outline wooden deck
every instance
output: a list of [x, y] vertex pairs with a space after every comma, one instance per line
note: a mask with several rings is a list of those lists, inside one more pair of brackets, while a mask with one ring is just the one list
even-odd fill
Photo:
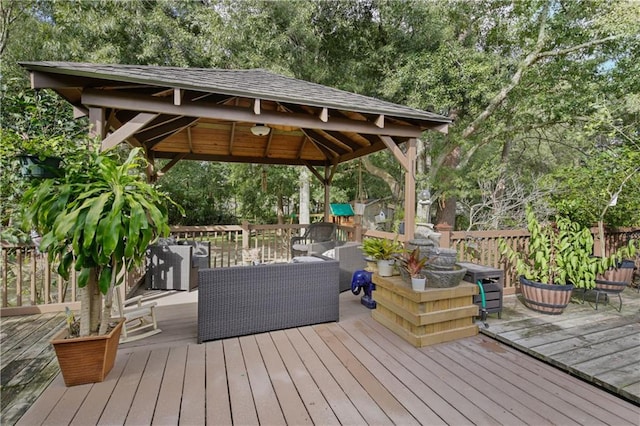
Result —
[[[582, 424], [637, 425], [640, 419], [640, 407], [484, 335], [417, 349], [371, 319], [369, 310], [359, 305], [359, 297], [346, 293], [341, 295], [341, 322], [196, 344], [194, 292], [159, 299], [158, 319], [163, 332], [144, 340], [121, 345], [115, 366], [105, 382], [66, 388], [59, 375], [17, 423], [22, 425], [53, 424], [187, 424], [454, 424]], [[490, 329], [498, 331], [498, 320], [492, 315]], [[13, 424], [3, 414], [2, 424]]]
[[489, 328], [481, 328], [481, 332], [568, 372], [596, 384], [640, 405], [640, 293], [635, 288], [626, 288], [623, 294], [623, 303], [621, 312], [617, 312], [618, 299], [615, 295], [610, 304], [603, 304], [602, 299], [595, 310], [595, 295], [588, 292], [585, 304], [571, 303], [561, 315], [551, 315], [539, 314], [527, 308], [515, 297], [506, 298], [502, 320], [497, 319], [494, 314], [489, 322]]

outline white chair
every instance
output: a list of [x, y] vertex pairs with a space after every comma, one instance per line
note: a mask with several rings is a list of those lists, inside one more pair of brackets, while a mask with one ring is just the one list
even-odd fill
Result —
[[156, 302], [147, 303], [143, 303], [142, 296], [138, 296], [125, 300], [123, 294], [122, 286], [117, 286], [114, 290], [114, 294], [116, 301], [116, 308], [115, 315], [126, 319], [121, 332], [120, 343], [124, 343], [141, 339], [157, 334], [161, 332], [157, 325], [155, 310]]

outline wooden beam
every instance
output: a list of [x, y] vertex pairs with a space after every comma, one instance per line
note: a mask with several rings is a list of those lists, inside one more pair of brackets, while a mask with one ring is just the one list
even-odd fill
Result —
[[448, 134], [448, 128], [449, 124], [445, 123], [441, 124], [435, 124], [429, 127], [430, 129], [435, 130], [439, 132], [444, 134]]
[[89, 116], [90, 126], [89, 133], [91, 136], [98, 137], [102, 140], [105, 136], [106, 132], [105, 111], [104, 108], [99, 108], [93, 107], [89, 109]]
[[193, 144], [192, 140], [191, 127], [187, 127], [187, 134], [189, 150], [189, 154], [193, 152]]
[[84, 117], [88, 115], [89, 114], [89, 110], [86, 108], [79, 107], [74, 105], [73, 108], [73, 118], [76, 119]]
[[311, 139], [315, 142], [320, 144], [324, 146], [338, 155], [342, 155], [348, 153], [349, 151], [336, 144], [328, 139], [324, 137], [319, 133], [313, 130], [309, 129], [302, 129], [303, 132]]
[[380, 128], [384, 128], [385, 124], [385, 118], [383, 114], [380, 114], [375, 121], [375, 125]]
[[411, 138], [408, 142], [406, 157], [408, 161], [408, 168], [405, 172], [405, 201], [404, 209], [405, 213], [404, 217], [405, 223], [405, 236], [408, 242], [413, 239], [415, 231], [416, 196], [415, 191], [415, 181], [416, 159], [417, 154], [416, 139]]
[[181, 105], [182, 101], [183, 92], [182, 89], [178, 88], [174, 88], [173, 90], [174, 98], [174, 105], [179, 106]]
[[325, 131], [325, 133], [347, 146], [353, 151], [354, 151], [359, 149], [363, 147], [348, 137], [343, 134], [339, 132], [331, 131]]
[[307, 161], [304, 161], [303, 163], [312, 173], [320, 182], [324, 184], [324, 176], [321, 175], [315, 168], [312, 164]]
[[[297, 158], [289, 158], [285, 159], [279, 158], [267, 158], [260, 156], [258, 152], [253, 156], [240, 157], [240, 156], [217, 155], [198, 153], [190, 153], [183, 159], [188, 160], [219, 162], [259, 164], [290, 165], [301, 166], [305, 165], [305, 162], [315, 166], [322, 167], [333, 164], [335, 162], [324, 159], [325, 160], [304, 160]], [[175, 156], [176, 152], [154, 151], [156, 159], [171, 159]]]
[[182, 159], [187, 156], [187, 153], [181, 153], [177, 155], [166, 164], [157, 174], [160, 176], [165, 174]]
[[[82, 104], [130, 110], [199, 117], [228, 121], [235, 121], [251, 123], [256, 122], [256, 117], [252, 110], [246, 108], [215, 104], [204, 102], [193, 103], [177, 106], [165, 99], [142, 95], [136, 95], [91, 89], [86, 89], [82, 95]], [[301, 113], [289, 113], [274, 111], [262, 111], [260, 121], [269, 124], [324, 130], [406, 137], [419, 137], [423, 131], [418, 127], [387, 124], [384, 129], [378, 128], [374, 123], [340, 118], [333, 118], [325, 124], [317, 117]]]
[[259, 115], [261, 114], [261, 103], [260, 99], [256, 99], [258, 98], [254, 99], [253, 110], [254, 114]]
[[267, 157], [271, 146], [272, 138], [273, 140], [274, 131], [270, 131], [268, 137], [267, 143], [265, 147], [264, 154], [262, 154], [266, 157]]
[[122, 142], [134, 134], [155, 118], [159, 114], [145, 113], [139, 113], [135, 118], [126, 123], [102, 141], [101, 150], [103, 151], [113, 147]]
[[300, 147], [298, 151], [297, 156], [296, 158], [300, 158], [302, 157], [302, 153], [306, 144], [307, 140], [309, 140], [309, 138], [305, 135], [303, 133], [302, 141], [301, 139]]
[[235, 138], [236, 123], [234, 121], [231, 125], [231, 128], [229, 140], [229, 147], [228, 151], [229, 155], [232, 155], [233, 153], [233, 145]]
[[412, 173], [410, 169], [411, 165], [408, 157], [404, 154], [400, 148], [390, 137], [386, 136], [379, 136], [383, 142], [402, 166], [406, 172]]
[[137, 133], [136, 136], [141, 142], [153, 141], [158, 138], [165, 137], [180, 131], [189, 126], [197, 122], [198, 118], [190, 117], [181, 117], [170, 121], [169, 121], [164, 124], [148, 129], [146, 128], [142, 131]]

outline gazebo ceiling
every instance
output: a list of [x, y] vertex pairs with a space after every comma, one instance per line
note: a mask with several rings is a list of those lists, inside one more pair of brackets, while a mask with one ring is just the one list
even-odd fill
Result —
[[[63, 62], [21, 62], [22, 66], [30, 71], [32, 88], [52, 88], [74, 106], [77, 116], [89, 115], [93, 123], [99, 123], [98, 131], [104, 139], [102, 147], [109, 147], [125, 140], [132, 145], [144, 147], [149, 158], [184, 159], [214, 161], [319, 166], [330, 166], [388, 148], [394, 150], [411, 138], [417, 138], [423, 130], [431, 129], [446, 132], [451, 119], [439, 115], [320, 85], [275, 74], [261, 69], [239, 70], [204, 69], [150, 66], [108, 65]], [[272, 129], [267, 136], [255, 136], [250, 129], [256, 124], [264, 124]]]

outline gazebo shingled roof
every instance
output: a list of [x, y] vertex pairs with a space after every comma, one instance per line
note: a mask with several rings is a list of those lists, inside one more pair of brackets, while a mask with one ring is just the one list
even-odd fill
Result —
[[[234, 162], [297, 165], [307, 166], [325, 185], [325, 214], [328, 218], [329, 186], [337, 164], [389, 148], [406, 170], [413, 171], [415, 166], [415, 139], [425, 130], [432, 129], [446, 133], [450, 119], [436, 114], [276, 74], [260, 69], [235, 70], [57, 62], [20, 62], [30, 72], [32, 89], [50, 88], [71, 103], [77, 116], [89, 116], [93, 132], [101, 136], [104, 150], [125, 141], [134, 146], [142, 146], [151, 163], [160, 158], [172, 160], [159, 172], [166, 172], [181, 159]], [[415, 203], [413, 173], [406, 173], [412, 182], [405, 181], [408, 202]], [[267, 136], [255, 136], [250, 129], [256, 124], [265, 124], [272, 129]], [[324, 174], [319, 173], [316, 167], [325, 167]]]

